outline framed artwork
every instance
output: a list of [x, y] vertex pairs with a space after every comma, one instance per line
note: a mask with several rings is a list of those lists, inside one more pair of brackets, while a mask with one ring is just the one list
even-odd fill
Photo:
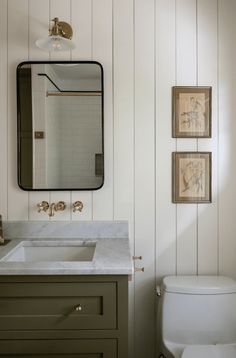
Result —
[[173, 87], [172, 98], [172, 136], [176, 138], [207, 138], [211, 137], [211, 107], [212, 87]]
[[175, 203], [211, 203], [211, 152], [172, 152], [172, 201]]

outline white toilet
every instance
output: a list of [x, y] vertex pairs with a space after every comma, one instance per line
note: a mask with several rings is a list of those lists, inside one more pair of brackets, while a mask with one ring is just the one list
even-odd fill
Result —
[[226, 277], [220, 276], [170, 276], [164, 278], [162, 284], [160, 291], [158, 314], [158, 321], [160, 340], [160, 353], [157, 357], [174, 358], [236, 358], [236, 281]]

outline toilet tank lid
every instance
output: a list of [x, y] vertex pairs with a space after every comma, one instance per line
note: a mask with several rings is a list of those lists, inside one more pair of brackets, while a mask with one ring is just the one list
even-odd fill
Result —
[[223, 276], [168, 276], [163, 279], [163, 287], [164, 291], [168, 292], [188, 294], [215, 294], [232, 293], [236, 293], [236, 281], [230, 278]]

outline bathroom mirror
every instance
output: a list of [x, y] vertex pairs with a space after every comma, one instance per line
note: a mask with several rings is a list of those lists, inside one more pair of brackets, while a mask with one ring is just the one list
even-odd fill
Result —
[[18, 185], [24, 190], [93, 190], [98, 189], [104, 184], [104, 159], [103, 122], [103, 69], [100, 63], [92, 61], [77, 61], [37, 62], [21, 62], [17, 68], [17, 101], [18, 123]]

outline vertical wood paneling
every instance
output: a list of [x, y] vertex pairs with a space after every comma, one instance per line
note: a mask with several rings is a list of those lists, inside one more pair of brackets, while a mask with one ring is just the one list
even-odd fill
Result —
[[71, 23], [73, 30], [73, 41], [76, 45], [76, 48], [72, 52], [72, 60], [91, 60], [92, 54], [92, 0], [71, 0]]
[[7, 211], [8, 207], [7, 194], [8, 179], [7, 172], [7, 161], [6, 157], [7, 149], [7, 134], [6, 136], [8, 126], [7, 121], [7, 70], [8, 66], [7, 61], [7, 0], [1, 0], [0, 3], [0, 79], [1, 77], [0, 86], [0, 109], [1, 107], [0, 116], [0, 212], [4, 220], [8, 219], [7, 218]]
[[[49, 0], [49, 11], [50, 27], [51, 27], [53, 23], [51, 20], [56, 17], [58, 17], [60, 21], [64, 21], [70, 23], [71, 25], [71, 9], [70, 4], [71, 4], [70, 0]], [[68, 51], [64, 51], [60, 52], [61, 51], [57, 52], [51, 52], [50, 55], [51, 60], [70, 60], [72, 54]]]
[[[72, 60], [92, 60], [92, 0], [71, 0], [71, 23], [73, 30], [73, 40], [77, 47], [72, 51]], [[82, 212], [72, 213], [72, 220], [92, 220], [92, 191], [72, 191], [71, 197], [72, 199], [71, 205], [74, 202], [79, 200], [83, 202], [84, 207]]]
[[212, 204], [198, 205], [198, 274], [217, 274], [218, 266], [218, 226], [217, 222], [218, 218], [218, 200], [217, 196], [218, 182], [218, 129], [217, 96], [218, 94], [217, 79], [217, 0], [198, 0], [197, 20], [198, 24], [198, 85], [207, 86], [212, 86], [212, 139], [198, 139], [198, 151], [212, 151]]
[[[113, 42], [114, 56], [114, 91], [113, 95], [114, 99], [114, 220], [129, 220], [129, 229], [130, 243], [132, 254], [134, 254], [134, 42], [133, 13], [133, 0], [114, 0], [113, 18], [114, 26]], [[129, 356], [134, 358], [134, 280], [132, 280], [129, 285]]]
[[104, 70], [104, 89], [105, 87], [104, 96], [104, 151], [105, 179], [104, 186], [99, 190], [93, 192], [93, 219], [98, 220], [111, 220], [114, 218], [113, 209], [113, 105], [112, 90], [113, 86], [112, 79], [113, 76], [112, 71], [113, 58], [112, 51], [112, 0], [93, 0], [93, 35], [92, 59], [102, 63]]
[[16, 98], [16, 66], [22, 61], [28, 59], [28, 0], [8, 0], [7, 5], [8, 3], [8, 156], [7, 154], [8, 162], [8, 188], [5, 189], [8, 190], [8, 220], [28, 220], [28, 193], [20, 189], [17, 184], [17, 121]]
[[235, 21], [236, 7], [236, 2], [233, 0], [226, 0], [228, 1], [219, 0], [219, 79], [220, 83], [219, 94], [219, 147], [220, 149], [219, 158], [219, 235], [220, 239], [219, 256], [220, 261], [219, 266], [220, 273], [226, 275], [236, 278], [236, 262], [235, 258], [236, 248], [236, 242], [235, 238], [236, 226], [235, 214], [236, 210], [235, 189], [236, 165], [235, 157], [236, 145], [235, 139], [236, 135], [235, 107], [236, 99], [236, 93], [235, 89], [236, 77], [235, 65], [236, 61], [236, 25]]
[[[176, 0], [176, 50], [176, 85], [196, 85], [197, 81], [196, 74], [197, 66], [196, 49], [197, 51], [196, 40], [196, 0]], [[191, 204], [185, 205], [183, 204], [177, 204], [177, 274], [195, 274], [197, 271], [197, 204]], [[195, 151], [197, 148], [197, 144], [195, 139], [177, 139], [177, 151]]]
[[[154, 349], [155, 339], [154, 319], [155, 295], [155, 265], [157, 281], [167, 274], [204, 274], [217, 273], [219, 256], [219, 272], [236, 278], [235, 254], [236, 250], [235, 189], [236, 164], [234, 160], [236, 128], [234, 115], [236, 71], [236, 27], [235, 22], [236, 4], [233, 0], [31, 0], [0, 0], [1, 47], [0, 52], [0, 107], [0, 212], [10, 220], [48, 220], [47, 216], [36, 212], [36, 203], [42, 200], [56, 201], [65, 200], [68, 206], [64, 213], [57, 213], [53, 220], [101, 220], [124, 219], [129, 221], [131, 252], [143, 256], [143, 261], [135, 264], [145, 266], [145, 272], [136, 274], [135, 279], [130, 284], [130, 358], [155, 357]], [[27, 193], [18, 188], [16, 178], [16, 99], [15, 70], [18, 63], [26, 59], [36, 60], [47, 59], [49, 54], [37, 49], [34, 44], [36, 38], [47, 35], [48, 20], [56, 16], [72, 24], [77, 48], [73, 51], [49, 55], [51, 59], [65, 60], [74, 59], [97, 60], [103, 64], [105, 84], [105, 186], [96, 192], [50, 192]], [[213, 170], [212, 174], [213, 203], [205, 205], [176, 205], [171, 203], [171, 151], [213, 151]], [[171, 134], [171, 86], [176, 85], [198, 85], [212, 85], [213, 91], [212, 139], [172, 139]], [[72, 214], [71, 205], [76, 200], [84, 201], [84, 210], [82, 214]], [[156, 128], [154, 121], [156, 109]], [[217, 67], [219, 55], [219, 73]]]
[[[29, 3], [29, 61], [38, 60], [45, 61], [49, 61], [49, 53], [41, 50], [35, 46], [35, 42], [38, 38], [42, 37], [46, 37], [48, 33], [49, 19], [49, 0], [41, 0], [40, 3], [36, 0], [30, 0]], [[43, 212], [38, 213], [37, 208], [37, 204], [44, 200], [49, 201], [49, 192], [47, 191], [39, 192], [29, 192], [29, 220], [49, 220], [48, 215]]]
[[155, 292], [155, 184], [155, 65], [154, 41], [155, 17], [155, 9], [153, 0], [135, 0], [135, 17], [134, 21], [135, 31], [135, 163], [135, 242], [135, 255], [143, 255], [143, 260], [135, 264], [145, 266], [144, 274], [139, 272], [135, 274], [135, 357], [154, 356], [155, 340], [155, 328], [154, 303], [155, 297], [152, 292]]
[[[175, 140], [171, 138], [171, 88], [175, 83], [175, 0], [157, 0], [156, 5], [156, 230], [156, 270], [157, 280], [159, 280], [165, 275], [176, 274], [176, 211], [175, 206], [171, 201], [172, 194], [171, 191], [171, 152], [175, 150]], [[163, 41], [163, 32], [165, 35], [165, 41]]]
[[[55, 216], [51, 219], [54, 221], [66, 220], [70, 220], [72, 211], [71, 210], [71, 193], [68, 191], [61, 191], [57, 192], [52, 190], [50, 193], [50, 202], [55, 203], [59, 201], [64, 201], [67, 205], [66, 209], [62, 212], [57, 212]], [[71, 17], [70, 0], [50, 0], [50, 20], [57, 16], [61, 21], [65, 21], [71, 24]], [[50, 56], [51, 60], [71, 60], [71, 53], [67, 51], [68, 52], [60, 52], [54, 53], [52, 52]]]
[[114, 216], [116, 220], [129, 219], [132, 224], [133, 222], [134, 188], [134, 171], [133, 167], [134, 157], [134, 66], [133, 21], [133, 0], [115, 0], [114, 3]]

